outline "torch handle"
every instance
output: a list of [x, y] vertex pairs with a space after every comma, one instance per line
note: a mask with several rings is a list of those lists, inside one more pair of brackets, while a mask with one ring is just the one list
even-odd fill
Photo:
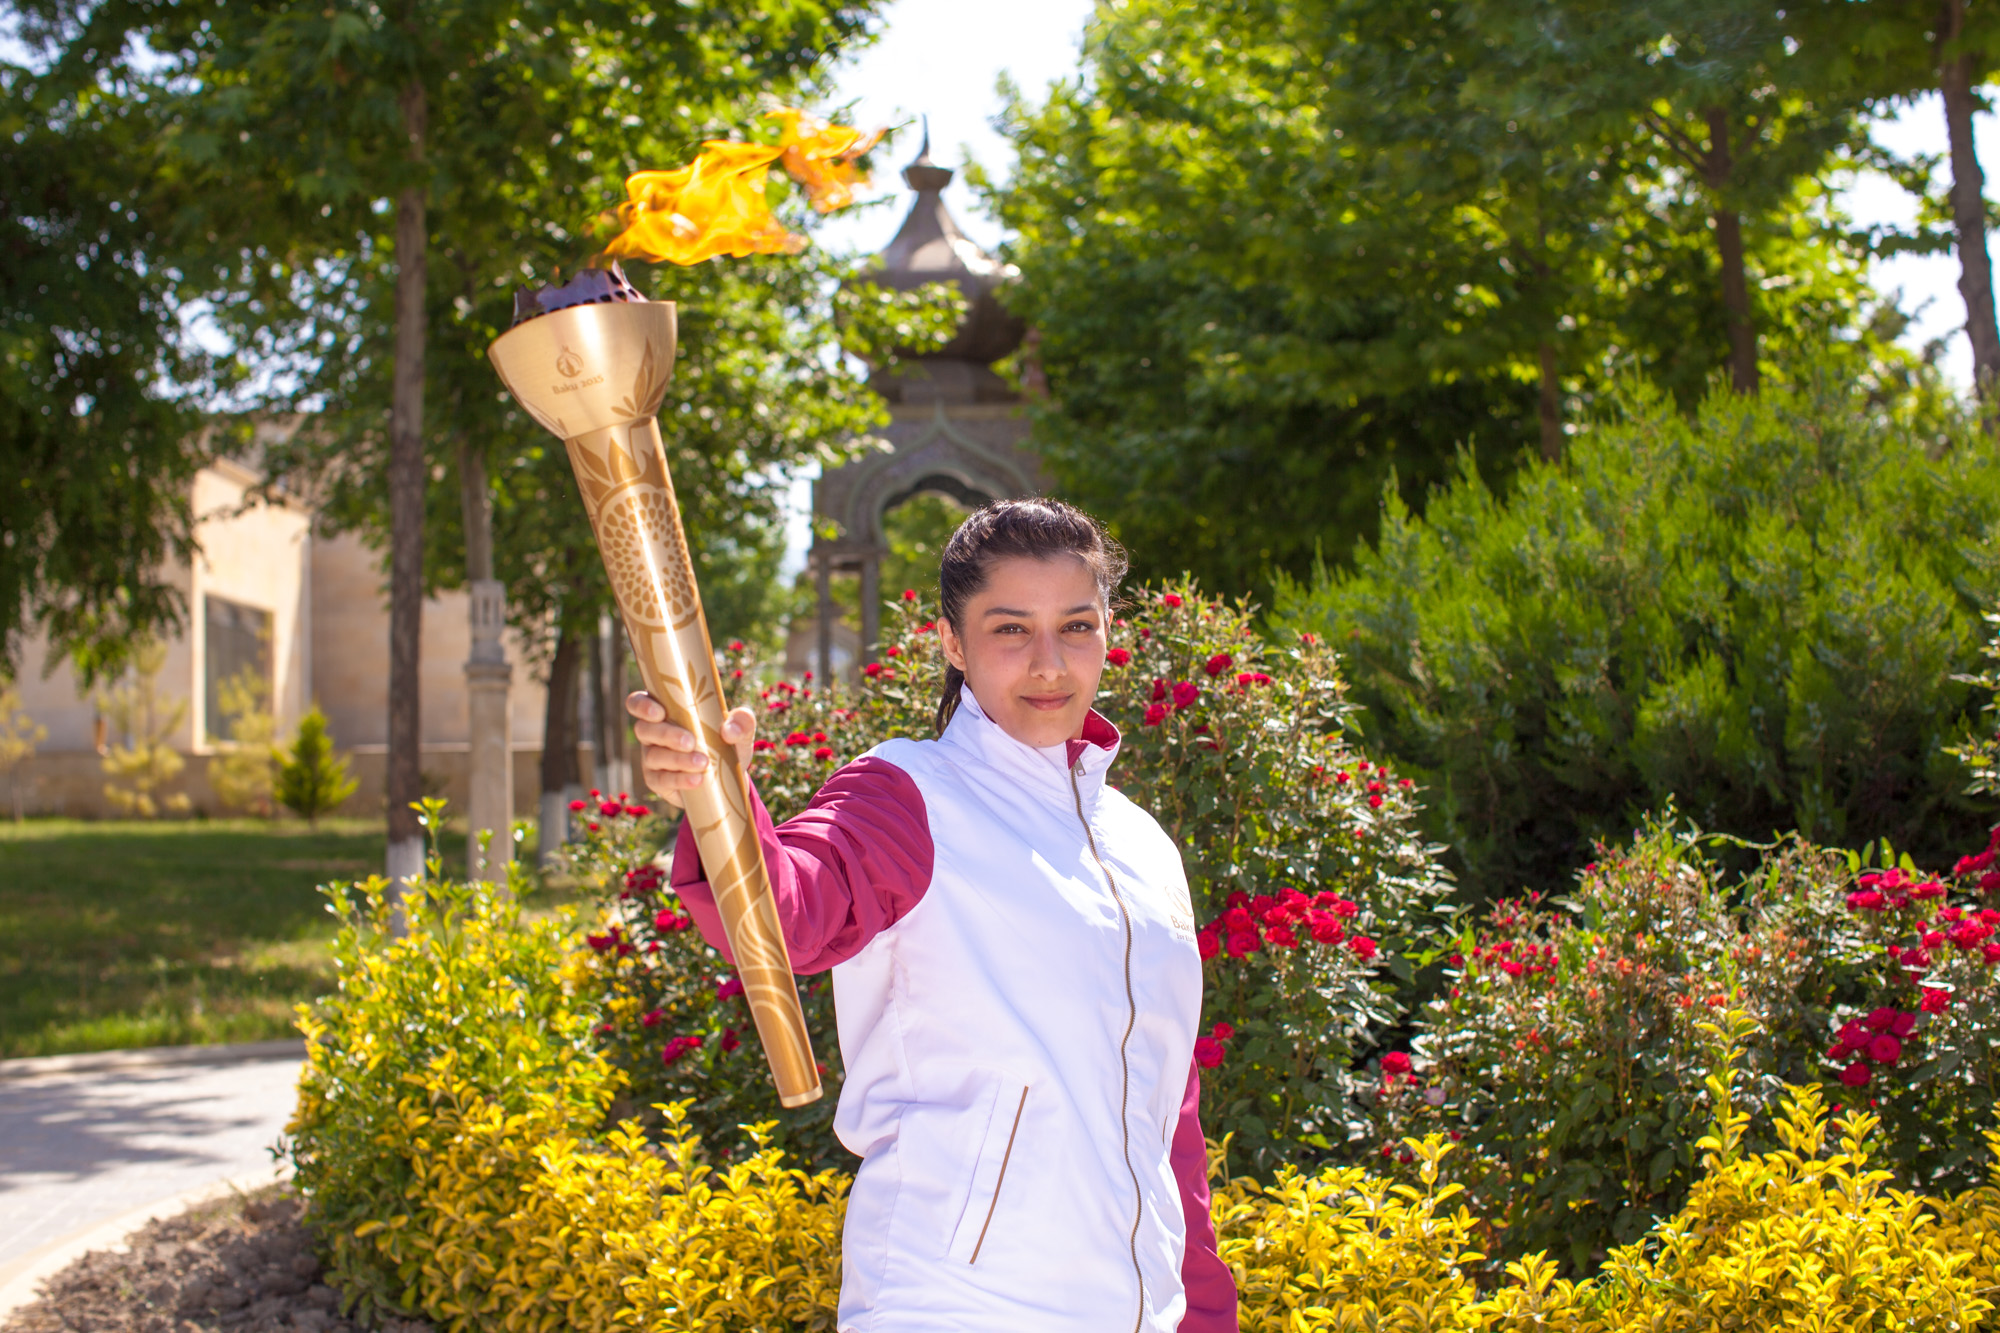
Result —
[[724, 698], [656, 418], [649, 418], [567, 439], [567, 449], [645, 687], [664, 706], [669, 720], [696, 734], [710, 761], [701, 785], [683, 792], [685, 809], [760, 1039], [769, 1060], [782, 1105], [793, 1108], [819, 1099], [822, 1089], [753, 817], [748, 776], [735, 747], [723, 741]]

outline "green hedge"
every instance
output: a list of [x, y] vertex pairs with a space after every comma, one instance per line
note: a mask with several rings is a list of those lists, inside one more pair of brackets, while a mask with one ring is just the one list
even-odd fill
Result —
[[1882, 835], [1930, 860], [1984, 835], [1961, 791], [1967, 772], [1944, 751], [1965, 729], [1970, 686], [1952, 678], [1978, 666], [1982, 611], [2000, 594], [1993, 539], [2000, 512], [2000, 475], [1991, 443], [1961, 421], [1915, 426], [1878, 406], [1863, 390], [1822, 374], [1750, 399], [1717, 390], [1689, 416], [1645, 386], [1627, 387], [1602, 422], [1577, 435], [1563, 463], [1525, 462], [1505, 496], [1490, 492], [1466, 459], [1458, 480], [1434, 493], [1420, 518], [1389, 493], [1381, 538], [1346, 570], [1319, 569], [1310, 585], [1283, 584], [1273, 614], [1279, 627], [1325, 632], [1340, 650], [1371, 741], [1424, 781], [1433, 832], [1456, 849], [1468, 887], [1482, 895], [1559, 882], [1597, 837], [1619, 837], [1670, 799], [1703, 827], [1761, 839], [1788, 828], [1818, 842], [1851, 845]]

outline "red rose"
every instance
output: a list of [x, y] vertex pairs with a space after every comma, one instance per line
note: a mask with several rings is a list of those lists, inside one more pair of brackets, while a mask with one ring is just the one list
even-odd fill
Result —
[[1160, 725], [1168, 713], [1164, 704], [1155, 703], [1149, 705], [1143, 716], [1142, 724], [1147, 727], [1152, 727]]
[[879, 677], [882, 673], [883, 669], [882, 665], [878, 662], [871, 662], [863, 667], [863, 674], [871, 679]]
[[1300, 944], [1295, 934], [1289, 926], [1268, 926], [1264, 932], [1266, 942], [1288, 948], [1296, 948]]
[[1377, 955], [1379, 951], [1377, 943], [1365, 935], [1356, 935], [1348, 940], [1348, 946], [1359, 959], [1364, 962], [1372, 961]]
[[1329, 908], [1335, 916], [1345, 919], [1351, 919], [1358, 914], [1358, 906], [1351, 901], [1340, 898], [1336, 898]]
[[1899, 1012], [1891, 1007], [1878, 1007], [1862, 1020], [1865, 1027], [1876, 1032], [1888, 1031], [1895, 1023]]
[[1201, 1067], [1211, 1069], [1221, 1065], [1226, 1050], [1221, 1043], [1210, 1037], [1204, 1036], [1196, 1039], [1193, 1050], [1194, 1061]]
[[1944, 897], [1947, 888], [1939, 881], [1928, 881], [1916, 885], [1909, 890], [1909, 896], [1913, 899], [1931, 899]]
[[1211, 1034], [1217, 1041], [1229, 1041], [1235, 1034], [1235, 1030], [1231, 1024], [1219, 1021], [1212, 1026]]
[[1220, 937], [1213, 929], [1203, 929], [1197, 933], [1197, 941], [1200, 957], [1205, 960], [1215, 957], [1220, 951], [1221, 947]]
[[1368, 796], [1368, 803], [1371, 808], [1379, 809], [1383, 804], [1383, 797], [1378, 794]]
[[634, 818], [645, 818], [651, 813], [649, 807], [641, 805], [629, 805], [624, 807], [623, 813]]
[[1150, 695], [1150, 701], [1156, 703], [1164, 701], [1168, 693], [1168, 687], [1164, 678], [1155, 678]]
[[740, 1040], [736, 1030], [732, 1028], [725, 1028], [720, 1041], [721, 1048], [725, 1053], [735, 1051], [740, 1045]]
[[1119, 647], [1109, 648], [1106, 654], [1106, 660], [1108, 664], [1121, 667], [1129, 664], [1131, 657], [1129, 650]]
[[1411, 1073], [1412, 1063], [1410, 1056], [1403, 1052], [1391, 1052], [1384, 1055], [1381, 1062], [1381, 1069], [1386, 1074], [1399, 1075]]
[[914, 589], [905, 589], [902, 595], [902, 599], [907, 602], [913, 602], [918, 599], [918, 595]]
[[1219, 653], [1210, 657], [1205, 664], [1205, 671], [1212, 677], [1216, 677], [1233, 665], [1233, 659], [1229, 654]]
[[1924, 987], [1919, 1005], [1923, 1013], [1935, 1015], [1942, 1014], [1948, 1010], [1951, 1004], [1951, 996], [1949, 992], [1938, 988]]
[[716, 994], [718, 1001], [723, 1001], [744, 994], [744, 985], [739, 977], [733, 975], [717, 981]]
[[1867, 1085], [1871, 1081], [1872, 1073], [1867, 1064], [1861, 1061], [1856, 1061], [1842, 1070], [1839, 1076], [1841, 1082], [1847, 1086], [1857, 1088]]
[[586, 809], [586, 802], [579, 800], [574, 800], [569, 803], [569, 810], [574, 813], [579, 813]]
[[793, 731], [786, 736], [785, 741], [786, 746], [799, 746], [811, 743], [811, 738], [809, 734], [802, 731]]
[[817, 760], [825, 761], [834, 757], [835, 752], [830, 746], [820, 746], [815, 749], [812, 756]]
[[1258, 950], [1261, 945], [1258, 936], [1252, 931], [1233, 932], [1228, 935], [1225, 945], [1226, 952], [1233, 958], [1240, 957]]
[[1901, 1057], [1903, 1044], [1894, 1037], [1885, 1033], [1872, 1037], [1866, 1049], [1867, 1058], [1881, 1064], [1892, 1064]]
[[745, 647], [744, 643], [740, 640], [732, 640], [728, 646], [729, 651], [739, 653], [744, 651]]
[[884, 650], [884, 657], [893, 658], [899, 656], [901, 652], [900, 647], [894, 646], [890, 646]]
[[1173, 702], [1177, 710], [1184, 710], [1194, 704], [1200, 695], [1200, 687], [1188, 681], [1176, 682], [1172, 689]]
[[1311, 914], [1310, 923], [1310, 933], [1317, 942], [1330, 945], [1338, 945], [1344, 938], [1345, 932], [1339, 921], [1329, 914], [1317, 911]]
[[771, 750], [776, 748], [776, 742], [769, 739], [759, 737], [753, 743], [753, 750], [761, 752]]
[[1164, 593], [1161, 597], [1162, 604], [1170, 608], [1178, 608], [1183, 605], [1183, 600], [1179, 595], [1171, 593]]
[[656, 1008], [648, 1011], [641, 1018], [642, 1027], [650, 1029], [656, 1026], [665, 1019], [666, 1015], [663, 1011]]

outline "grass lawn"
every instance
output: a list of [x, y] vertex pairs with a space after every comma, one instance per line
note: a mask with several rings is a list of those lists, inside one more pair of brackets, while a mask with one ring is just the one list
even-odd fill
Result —
[[[378, 872], [384, 857], [384, 833], [379, 820], [326, 820], [315, 833], [296, 821], [0, 821], [0, 1058], [155, 1045], [245, 1041], [291, 1036], [293, 1005], [331, 989], [333, 974], [326, 947], [334, 925], [315, 886]], [[446, 837], [447, 865], [462, 861], [463, 839]]]

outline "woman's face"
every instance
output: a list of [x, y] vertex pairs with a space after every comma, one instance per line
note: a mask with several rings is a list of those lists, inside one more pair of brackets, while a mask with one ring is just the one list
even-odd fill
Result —
[[1037, 748], [1056, 745], [1079, 736], [1098, 686], [1107, 650], [1105, 615], [1094, 576], [1080, 558], [1066, 555], [1048, 559], [1016, 557], [994, 563], [985, 587], [969, 601], [964, 614], [962, 636], [945, 620], [938, 623], [944, 653], [963, 673], [980, 706], [1010, 737]]

